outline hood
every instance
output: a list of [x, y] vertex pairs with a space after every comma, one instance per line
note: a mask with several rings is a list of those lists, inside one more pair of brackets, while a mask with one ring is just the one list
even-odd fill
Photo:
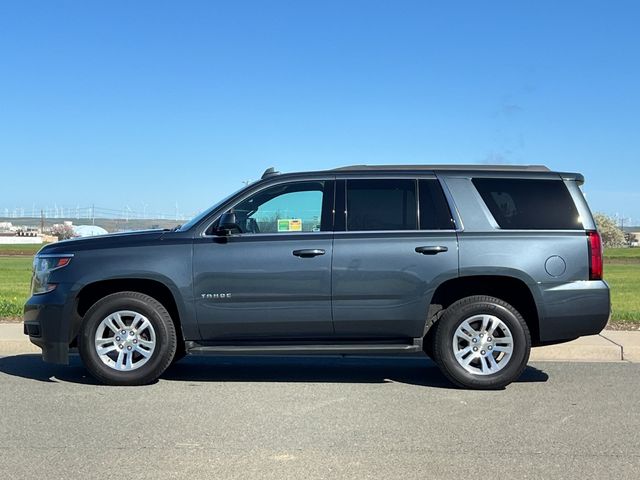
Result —
[[109, 248], [118, 248], [134, 246], [140, 246], [156, 244], [162, 241], [163, 237], [171, 231], [159, 229], [157, 230], [149, 230], [119, 233], [89, 237], [83, 237], [51, 243], [43, 247], [37, 254], [71, 253], [83, 250], [87, 250]]

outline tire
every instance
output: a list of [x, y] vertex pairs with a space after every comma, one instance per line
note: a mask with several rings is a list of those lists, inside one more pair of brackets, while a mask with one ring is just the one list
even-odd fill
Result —
[[530, 334], [526, 323], [520, 313], [511, 305], [497, 298], [486, 296], [472, 296], [461, 299], [449, 306], [438, 323], [434, 344], [435, 360], [443, 374], [453, 383], [461, 388], [493, 390], [503, 388], [520, 377], [528, 362], [531, 346]]
[[94, 377], [104, 384], [125, 386], [150, 384], [155, 381], [166, 369], [174, 358], [177, 346], [177, 341], [175, 327], [169, 314], [162, 304], [150, 296], [136, 292], [119, 292], [105, 297], [94, 304], [85, 315], [78, 339], [78, 345], [80, 356], [85, 366]]

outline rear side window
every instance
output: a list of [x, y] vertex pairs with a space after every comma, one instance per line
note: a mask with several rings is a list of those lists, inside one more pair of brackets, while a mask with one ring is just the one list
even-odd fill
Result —
[[416, 181], [409, 179], [364, 179], [362, 180], [347, 180], [347, 231], [394, 230], [413, 230], [417, 229]]
[[419, 182], [419, 216], [420, 228], [424, 230], [432, 230], [453, 229], [455, 228], [449, 207], [440, 184], [438, 180], [432, 179], [421, 179]]
[[575, 229], [583, 229], [576, 207], [563, 181], [557, 180], [515, 179], [499, 178], [476, 178], [471, 180], [501, 229], [538, 229], [542, 230]]

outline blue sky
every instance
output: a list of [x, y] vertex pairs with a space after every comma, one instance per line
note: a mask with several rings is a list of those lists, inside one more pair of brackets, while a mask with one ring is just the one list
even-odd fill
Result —
[[256, 179], [268, 165], [286, 172], [364, 163], [542, 163], [559, 170], [580, 171], [588, 178], [584, 187], [593, 210], [628, 216], [640, 225], [640, 8], [639, 2], [554, 2], [298, 1], [111, 2], [17, 1], [0, 3], [0, 208], [89, 205], [166, 212], [196, 213], [242, 185], [243, 180]]

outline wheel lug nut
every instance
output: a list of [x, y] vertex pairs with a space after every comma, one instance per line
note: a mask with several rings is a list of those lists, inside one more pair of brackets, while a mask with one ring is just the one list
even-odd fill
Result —
[[493, 347], [490, 345], [488, 346], [488, 350], [492, 350]]
[[485, 350], [482, 350], [481, 353], [483, 355], [487, 354], [486, 353]]
[[119, 349], [122, 349], [123, 347], [122, 343], [121, 345], [120, 343], [118, 346]]
[[128, 350], [132, 350], [132, 346], [130, 345], [128, 346], [127, 347]]
[[120, 341], [120, 337], [116, 337], [115, 340], [119, 342]]
[[478, 339], [477, 338], [473, 338], [472, 341], [473, 343], [477, 343], [478, 341]]
[[481, 334], [480, 332], [479, 337], [482, 338], [483, 336], [482, 332]]
[[473, 351], [477, 351], [478, 349], [478, 347], [473, 347]]
[[134, 339], [133, 342], [135, 344], [138, 342], [137, 339]]
[[125, 330], [121, 330], [121, 334], [124, 335], [126, 334], [126, 331]]
[[493, 338], [489, 337], [488, 336], [487, 341], [491, 341], [492, 339]]

